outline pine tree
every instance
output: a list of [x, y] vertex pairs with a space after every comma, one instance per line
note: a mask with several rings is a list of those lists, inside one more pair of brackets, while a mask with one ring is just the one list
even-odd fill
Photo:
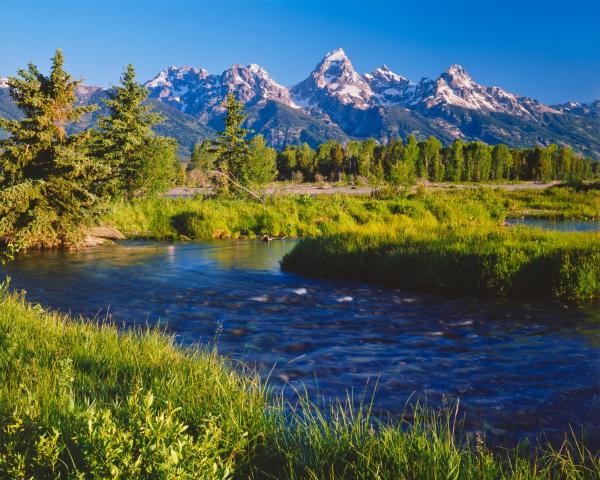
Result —
[[104, 102], [108, 110], [108, 114], [99, 118], [98, 123], [100, 130], [94, 149], [96, 155], [111, 171], [97, 186], [99, 192], [115, 196], [122, 194], [129, 197], [135, 194], [152, 193], [168, 186], [164, 174], [171, 180], [177, 173], [172, 160], [176, 146], [169, 140], [157, 136], [151, 128], [162, 121], [162, 116], [152, 111], [152, 107], [143, 104], [148, 95], [147, 89], [136, 82], [134, 66], [129, 64], [121, 77], [121, 85], [113, 88], [109, 94], [109, 98]]
[[102, 166], [87, 154], [90, 132], [69, 134], [67, 128], [85, 114], [93, 111], [95, 107], [75, 106], [78, 83], [63, 69], [64, 59], [62, 52], [59, 48], [53, 57], [50, 76], [46, 76], [33, 64], [18, 71], [18, 76], [9, 80], [10, 95], [23, 114], [23, 118], [19, 120], [0, 119], [0, 127], [8, 133], [8, 138], [0, 142], [0, 235], [6, 243], [27, 247], [32, 246], [54, 246], [68, 244], [77, 240], [82, 226], [94, 218], [99, 198], [92, 193], [92, 183], [107, 173]]
[[229, 93], [225, 103], [226, 113], [224, 130], [218, 134], [215, 144], [215, 150], [217, 158], [217, 168], [224, 174], [230, 176], [236, 181], [240, 182], [244, 181], [244, 167], [247, 163], [250, 156], [250, 147], [247, 138], [250, 131], [242, 126], [247, 118], [244, 113], [242, 102], [237, 101], [232, 93]]

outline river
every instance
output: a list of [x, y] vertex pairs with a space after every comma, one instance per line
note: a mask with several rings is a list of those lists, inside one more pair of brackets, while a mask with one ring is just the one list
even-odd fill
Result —
[[130, 242], [78, 252], [30, 252], [5, 267], [16, 290], [26, 289], [28, 300], [67, 312], [111, 320], [120, 326], [161, 324], [182, 343], [216, 343], [219, 352], [257, 367], [273, 386], [292, 396], [294, 389], [305, 388], [327, 400], [344, 396], [347, 391], [370, 398], [376, 383], [375, 411], [401, 415], [409, 401], [423, 401], [436, 408], [459, 400], [468, 431], [485, 430], [492, 442], [509, 445], [525, 438], [535, 441], [543, 434], [558, 441], [571, 425], [577, 433], [586, 428], [590, 445], [600, 449], [600, 309], [598, 303], [576, 306], [555, 302], [529, 302], [497, 299], [457, 298], [417, 294], [351, 282], [307, 278], [279, 271], [279, 260], [294, 244], [294, 240], [264, 242], [244, 240], [188, 243]]

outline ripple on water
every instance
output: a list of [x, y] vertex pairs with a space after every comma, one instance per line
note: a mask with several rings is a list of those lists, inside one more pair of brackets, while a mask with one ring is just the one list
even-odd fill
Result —
[[326, 399], [343, 396], [349, 388], [355, 392], [372, 391], [376, 382], [375, 410], [401, 415], [408, 400], [424, 399], [432, 406], [446, 405], [449, 399], [460, 398], [469, 431], [487, 428], [502, 443], [512, 443], [518, 438], [534, 438], [542, 432], [560, 440], [569, 427], [586, 427], [593, 444], [600, 447], [600, 309], [598, 305], [566, 307], [558, 302], [523, 302], [492, 299], [454, 298], [411, 294], [349, 282], [316, 280], [280, 272], [277, 262], [295, 242], [217, 242], [170, 244], [128, 242], [122, 246], [77, 252], [31, 252], [8, 266], [14, 289], [27, 289], [30, 300], [67, 311], [103, 318], [109, 310], [117, 324], [152, 324], [160, 320], [184, 343], [217, 341], [219, 351], [261, 369], [274, 385], [306, 386], [309, 394], [318, 391]]

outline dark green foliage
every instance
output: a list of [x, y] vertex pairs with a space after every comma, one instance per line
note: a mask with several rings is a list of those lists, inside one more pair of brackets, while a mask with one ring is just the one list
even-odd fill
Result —
[[[272, 148], [267, 146], [265, 139], [260, 135], [255, 136], [251, 141], [247, 139], [249, 132], [244, 126], [247, 117], [244, 112], [243, 104], [235, 99], [234, 95], [229, 93], [225, 105], [227, 110], [224, 130], [220, 132], [212, 147], [207, 147], [207, 151], [204, 156], [211, 162], [210, 154], [214, 153], [215, 157], [214, 161], [217, 169], [226, 179], [243, 186], [259, 186], [274, 180], [277, 175], [277, 152]], [[301, 158], [300, 160], [306, 162], [311, 160]], [[306, 149], [310, 152], [311, 148], [306, 145]]]
[[530, 149], [511, 149], [503, 144], [492, 146], [479, 142], [465, 143], [458, 139], [447, 147], [443, 147], [440, 141], [434, 137], [418, 143], [414, 136], [409, 136], [405, 142], [398, 138], [391, 138], [384, 144], [377, 144], [374, 139], [348, 142], [345, 146], [335, 141], [329, 141], [318, 146], [316, 152], [306, 144], [299, 146], [288, 146], [277, 155], [278, 178], [290, 180], [295, 172], [301, 173], [305, 179], [312, 180], [318, 175], [331, 181], [338, 181], [342, 176], [363, 177], [376, 183], [384, 180], [394, 185], [413, 183], [418, 178], [434, 182], [448, 181], [457, 182], [478, 182], [522, 180], [548, 181], [553, 179], [571, 181], [595, 178], [600, 170], [600, 163], [575, 154], [570, 147], [552, 145]]
[[161, 116], [152, 111], [152, 107], [143, 104], [148, 95], [147, 89], [136, 82], [134, 66], [128, 64], [121, 78], [121, 85], [112, 89], [105, 103], [109, 113], [98, 119], [99, 130], [93, 149], [99, 161], [107, 166], [110, 172], [97, 186], [99, 192], [113, 196], [123, 195], [129, 197], [156, 193], [165, 190], [174, 183], [180, 170], [176, 159], [177, 145], [174, 140], [157, 136], [151, 128], [161, 122]]
[[23, 118], [18, 120], [8, 120], [0, 118], [0, 127], [8, 132], [9, 137], [0, 143], [0, 236], [7, 242], [23, 246], [49, 246], [69, 244], [79, 239], [81, 225], [93, 220], [99, 198], [94, 194], [93, 185], [107, 174], [103, 164], [97, 162], [88, 154], [89, 132], [69, 134], [66, 128], [86, 113], [93, 111], [94, 107], [77, 107], [75, 92], [78, 85], [63, 68], [64, 58], [58, 49], [53, 59], [50, 75], [45, 76], [32, 64], [18, 72], [19, 76], [9, 80], [10, 94], [23, 114]]
[[218, 170], [227, 175], [240, 182], [244, 181], [245, 177], [245, 168], [250, 157], [250, 147], [247, 137], [250, 131], [242, 126], [246, 119], [243, 109], [243, 103], [236, 100], [231, 92], [227, 97], [225, 104], [227, 112], [225, 118], [225, 126], [223, 131], [219, 132], [214, 145], [214, 149], [217, 157], [216, 163]]

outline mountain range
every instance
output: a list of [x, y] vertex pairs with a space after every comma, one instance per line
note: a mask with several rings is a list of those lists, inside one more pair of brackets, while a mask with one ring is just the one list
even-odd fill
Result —
[[[423, 78], [416, 83], [394, 72], [386, 64], [366, 74], [358, 74], [342, 48], [327, 54], [305, 80], [288, 88], [274, 81], [265, 69], [255, 63], [245, 66], [236, 64], [220, 74], [211, 74], [202, 68], [169, 66], [145, 84], [150, 93], [148, 101], [165, 117], [165, 122], [157, 128], [159, 133], [175, 137], [180, 143], [182, 156], [187, 156], [197, 141], [214, 136], [223, 123], [225, 97], [231, 91], [246, 107], [248, 127], [264, 136], [269, 144], [278, 147], [306, 142], [313, 146], [330, 139], [341, 141], [371, 137], [381, 141], [397, 136], [405, 137], [412, 134], [420, 138], [434, 135], [447, 143], [457, 138], [518, 146], [545, 145], [551, 143], [568, 144], [583, 154], [600, 159], [600, 101], [585, 104], [574, 102], [557, 105], [545, 105], [531, 98], [514, 94], [500, 88], [480, 85], [459, 65], [452, 65], [436, 79]], [[107, 89], [82, 84], [77, 92], [81, 104], [98, 103], [107, 95]], [[20, 114], [9, 97], [6, 80], [0, 78], [0, 115], [15, 118]], [[95, 121], [92, 114], [78, 126], [84, 129]]]

